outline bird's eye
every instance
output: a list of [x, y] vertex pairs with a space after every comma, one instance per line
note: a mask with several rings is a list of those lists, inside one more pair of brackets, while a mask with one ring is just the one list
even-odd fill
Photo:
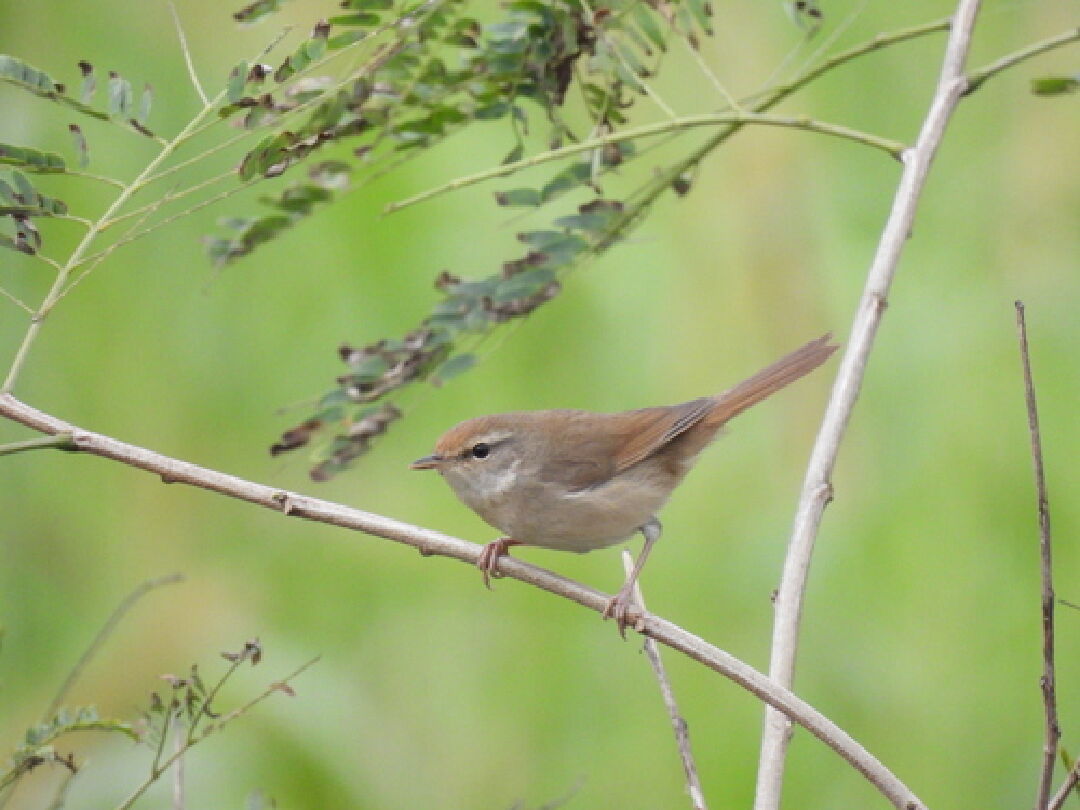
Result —
[[490, 446], [486, 443], [481, 442], [473, 446], [470, 451], [470, 455], [474, 458], [481, 459], [488, 457], [490, 450]]

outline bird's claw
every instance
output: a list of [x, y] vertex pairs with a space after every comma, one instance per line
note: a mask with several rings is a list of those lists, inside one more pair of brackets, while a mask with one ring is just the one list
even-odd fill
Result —
[[613, 597], [609, 601], [602, 613], [602, 619], [614, 618], [621, 637], [625, 640], [627, 626], [632, 626], [634, 630], [640, 633], [645, 629], [644, 615], [633, 602], [632, 591], [624, 587]]
[[477, 566], [481, 571], [485, 587], [492, 590], [490, 581], [492, 577], [498, 578], [503, 575], [497, 570], [499, 558], [508, 554], [509, 547], [518, 543], [507, 536], [485, 544], [477, 560]]

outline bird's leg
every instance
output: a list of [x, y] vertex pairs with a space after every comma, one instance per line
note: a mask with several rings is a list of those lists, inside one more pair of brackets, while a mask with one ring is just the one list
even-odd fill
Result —
[[[654, 517], [639, 528], [644, 538], [644, 545], [629, 576], [617, 594], [610, 600], [602, 615], [602, 619], [615, 618], [620, 634], [625, 638], [625, 629], [628, 623], [627, 615], [629, 610], [633, 605], [633, 598], [634, 586], [653, 546], [661, 534], [661, 523]], [[634, 628], [640, 632], [643, 628], [643, 620], [640, 616]]]
[[502, 576], [497, 570], [498, 561], [501, 556], [507, 555], [510, 546], [518, 545], [522, 543], [509, 537], [502, 537], [485, 545], [477, 560], [477, 567], [481, 570], [485, 586], [491, 590], [490, 578]]

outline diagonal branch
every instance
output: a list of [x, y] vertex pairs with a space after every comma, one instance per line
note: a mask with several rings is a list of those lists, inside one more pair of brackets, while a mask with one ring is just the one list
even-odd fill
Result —
[[[908, 240], [929, 168], [953, 112], [967, 88], [964, 69], [980, 0], [961, 0], [953, 17], [939, 81], [915, 145], [904, 154], [904, 169], [870, 269], [821, 426], [812, 451], [799, 502], [775, 606], [770, 675], [776, 684], [792, 687], [803, 601], [814, 544], [824, 509], [832, 498], [831, 476], [844, 433], [860, 391], [875, 338], [904, 244]], [[775, 810], [779, 809], [787, 749], [792, 730], [790, 719], [767, 707], [764, 725], [754, 810]]]
[[[290, 516], [342, 527], [406, 544], [418, 549], [422, 555], [440, 555], [475, 565], [483, 547], [423, 528], [328, 501], [273, 488], [173, 458], [99, 434], [84, 430], [36, 409], [7, 394], [0, 394], [0, 415], [44, 434], [67, 433], [80, 451], [154, 473], [167, 483], [183, 483], [262, 506]], [[803, 700], [735, 657], [660, 617], [632, 612], [630, 626], [641, 620], [643, 635], [664, 644], [723, 675], [807, 729], [846, 760], [900, 810], [925, 810], [925, 805], [890, 770], [847, 733]], [[499, 572], [602, 613], [610, 601], [610, 596], [513, 557], [500, 560]]]
[[965, 94], [971, 94], [981, 87], [986, 80], [1028, 59], [1057, 48], [1080, 40], [1080, 26], [1063, 32], [1057, 35], [1030, 45], [1024, 48], [1000, 58], [980, 69], [971, 72], [968, 76], [968, 88]]

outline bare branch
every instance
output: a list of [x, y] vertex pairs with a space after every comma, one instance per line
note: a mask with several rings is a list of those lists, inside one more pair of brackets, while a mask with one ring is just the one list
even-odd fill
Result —
[[[154, 473], [168, 483], [183, 483], [262, 506], [291, 516], [342, 527], [406, 544], [418, 549], [422, 555], [448, 556], [474, 567], [483, 547], [460, 539], [339, 504], [269, 487], [173, 458], [93, 432], [86, 431], [36, 409], [7, 394], [0, 394], [0, 415], [46, 434], [69, 433], [79, 450]], [[723, 675], [807, 729], [846, 760], [900, 810], [925, 810], [924, 803], [877, 759], [847, 733], [803, 700], [735, 657], [660, 617], [631, 611], [630, 626], [641, 623], [643, 635], [656, 640]], [[602, 613], [610, 601], [610, 596], [515, 558], [500, 558], [499, 572]], [[171, 759], [161, 764], [163, 768], [171, 764]]]
[[[940, 77], [916, 143], [904, 156], [904, 169], [870, 269], [821, 426], [811, 454], [775, 604], [770, 675], [775, 682], [788, 688], [792, 685], [804, 594], [814, 546], [824, 509], [832, 497], [831, 475], [846, 428], [859, 394], [869, 358], [904, 244], [910, 235], [919, 199], [932, 161], [951, 116], [967, 87], [964, 68], [980, 0], [960, 0], [952, 22]], [[791, 733], [790, 720], [774, 710], [766, 708], [754, 810], [779, 810], [787, 748]]]
[[[688, 792], [693, 810], [707, 810], [704, 796], [691, 746], [688, 725], [680, 711], [657, 644], [654, 639], [646, 637], [644, 643], [644, 651], [657, 679], [663, 700], [673, 727], [677, 746], [684, 770]], [[625, 575], [628, 579], [633, 572], [634, 560], [629, 551], [623, 550], [621, 556]], [[639, 582], [635, 581], [633, 587], [633, 603], [644, 613], [646, 608]]]
[[1024, 303], [1016, 300], [1015, 307], [1031, 447], [1037, 498], [1042, 589], [1041, 608], [1043, 639], [1043, 673], [1041, 684], [1044, 705], [1045, 731], [1042, 766], [1037, 791], [1035, 810], [1043, 810], [1047, 807], [1060, 736], [1056, 697], [1054, 637], [1054, 596], [1052, 572], [1052, 552], [1050, 519], [1036, 398], [1031, 369]]

